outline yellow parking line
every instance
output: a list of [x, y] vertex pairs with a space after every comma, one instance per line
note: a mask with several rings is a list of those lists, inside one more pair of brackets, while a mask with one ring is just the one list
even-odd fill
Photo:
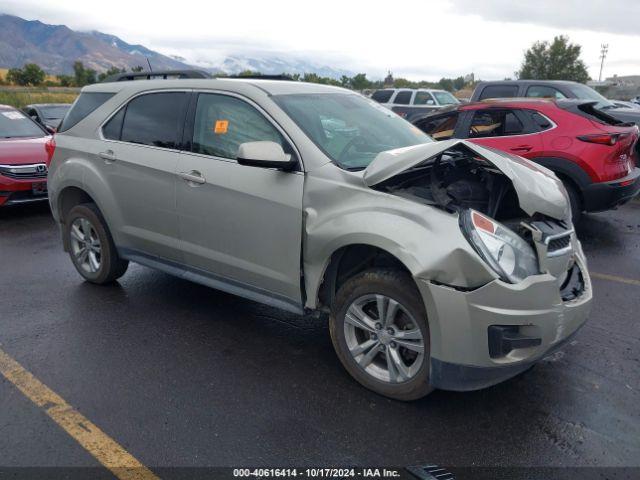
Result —
[[590, 276], [593, 278], [612, 281], [631, 285], [640, 286], [640, 280], [633, 279], [612, 275], [594, 272], [590, 272]]
[[104, 466], [110, 470], [117, 478], [124, 480], [149, 480], [158, 478], [147, 468], [95, 425], [71, 406], [62, 398], [42, 383], [0, 348], [0, 373], [29, 399], [40, 408]]

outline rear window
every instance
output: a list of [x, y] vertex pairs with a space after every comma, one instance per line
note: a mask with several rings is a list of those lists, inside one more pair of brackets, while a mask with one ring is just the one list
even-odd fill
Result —
[[394, 104], [407, 105], [410, 103], [410, 100], [413, 92], [409, 91], [402, 91], [398, 93], [397, 94], [393, 102]]
[[513, 111], [507, 110], [493, 110], [479, 110], [475, 111], [469, 131], [468, 138], [479, 138], [505, 136], [522, 134], [526, 132], [522, 123]]
[[21, 112], [13, 109], [0, 109], [0, 138], [23, 138], [44, 137], [45, 135], [44, 131], [34, 123], [34, 122]]
[[376, 101], [380, 103], [387, 103], [390, 99], [393, 93], [393, 90], [378, 90], [372, 94], [371, 98]]
[[481, 100], [493, 98], [509, 98], [516, 97], [518, 93], [518, 85], [491, 85], [487, 86], [483, 89], [479, 98]]
[[112, 97], [114, 96], [114, 93], [91, 92], [84, 92], [86, 93], [81, 93], [65, 116], [59, 128], [59, 132], [65, 131], [71, 128], [103, 104]]
[[[183, 92], [167, 92], [163, 93], [154, 93], [142, 95], [131, 100], [126, 108], [120, 136], [121, 141], [145, 145], [174, 149], [179, 149], [180, 137], [184, 123], [185, 112], [187, 101], [187, 94]], [[117, 125], [118, 119], [115, 115], [113, 130], [109, 123], [103, 133], [114, 135], [117, 131]]]

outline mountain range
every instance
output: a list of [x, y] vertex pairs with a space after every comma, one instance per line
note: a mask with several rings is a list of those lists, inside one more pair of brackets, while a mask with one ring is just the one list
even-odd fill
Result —
[[342, 75], [352, 76], [353, 72], [337, 69], [286, 54], [280, 55], [269, 53], [248, 55], [240, 52], [226, 57], [221, 60], [194, 67], [183, 58], [161, 54], [142, 45], [130, 44], [116, 36], [96, 31], [81, 32], [75, 31], [64, 25], [52, 25], [43, 23], [37, 20], [26, 20], [12, 15], [0, 14], [0, 68], [22, 67], [26, 63], [37, 63], [49, 74], [72, 73], [74, 61], [82, 61], [85, 67], [101, 72], [113, 67], [130, 69], [139, 65], [148, 70], [147, 59], [154, 70], [167, 70], [201, 68], [213, 73], [235, 74], [245, 70], [258, 71], [265, 74], [298, 73], [313, 73], [338, 79]]

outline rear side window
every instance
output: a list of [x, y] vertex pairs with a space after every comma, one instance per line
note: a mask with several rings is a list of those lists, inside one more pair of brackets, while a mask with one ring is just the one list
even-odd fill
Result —
[[539, 85], [529, 86], [526, 92], [526, 97], [541, 98], [563, 99], [567, 97], [554, 87], [546, 86]]
[[509, 110], [477, 110], [474, 114], [471, 125], [468, 138], [478, 138], [502, 136], [517, 135], [530, 132], [525, 132], [524, 126], [514, 112]]
[[[174, 149], [179, 148], [181, 135], [184, 122], [187, 99], [187, 93], [183, 92], [148, 93], [130, 101], [126, 108], [120, 137], [121, 141], [158, 147]], [[114, 123], [113, 131], [117, 129]]]
[[516, 97], [518, 93], [518, 85], [491, 85], [487, 86], [483, 89], [479, 98], [480, 100], [494, 98], [509, 98]]
[[431, 118], [427, 118], [419, 123], [417, 126], [423, 131], [431, 136], [434, 140], [443, 140], [452, 138], [454, 134], [459, 114], [458, 112], [453, 112], [446, 115], [441, 115]]
[[[433, 98], [430, 93], [427, 92], [417, 91], [414, 100], [414, 105], [420, 105], [435, 104], [435, 102]], [[431, 103], [428, 102], [430, 101]]]
[[394, 104], [407, 105], [410, 103], [411, 95], [412, 97], [412, 92], [410, 91], [400, 91], [402, 92], [398, 92], [393, 102]]
[[126, 109], [123, 108], [118, 111], [118, 113], [112, 117], [102, 129], [103, 136], [107, 139], [116, 140], [120, 140], [121, 136], [123, 122]]
[[543, 115], [539, 113], [534, 111], [530, 111], [529, 114], [531, 117], [535, 126], [536, 126], [536, 131], [541, 132], [550, 129], [553, 125], [549, 119]]
[[393, 94], [393, 90], [378, 90], [372, 94], [371, 98], [376, 101], [380, 103], [387, 103], [390, 99]]
[[59, 128], [59, 132], [65, 131], [71, 128], [103, 104], [112, 97], [114, 96], [114, 93], [91, 92], [84, 92], [86, 93], [81, 93], [65, 116]]
[[196, 108], [192, 148], [193, 152], [230, 159], [236, 159], [239, 146], [243, 143], [255, 141], [272, 141], [280, 144], [285, 151], [290, 151], [290, 148], [278, 130], [257, 110], [246, 102], [234, 97], [216, 94], [199, 94]]

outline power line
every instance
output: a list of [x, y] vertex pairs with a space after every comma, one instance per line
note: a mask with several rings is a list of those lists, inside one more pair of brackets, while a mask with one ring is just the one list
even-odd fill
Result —
[[601, 44], [601, 53], [600, 57], [601, 61], [599, 77], [598, 81], [601, 82], [602, 80], [602, 74], [604, 61], [607, 55], [609, 46], [608, 44]]

